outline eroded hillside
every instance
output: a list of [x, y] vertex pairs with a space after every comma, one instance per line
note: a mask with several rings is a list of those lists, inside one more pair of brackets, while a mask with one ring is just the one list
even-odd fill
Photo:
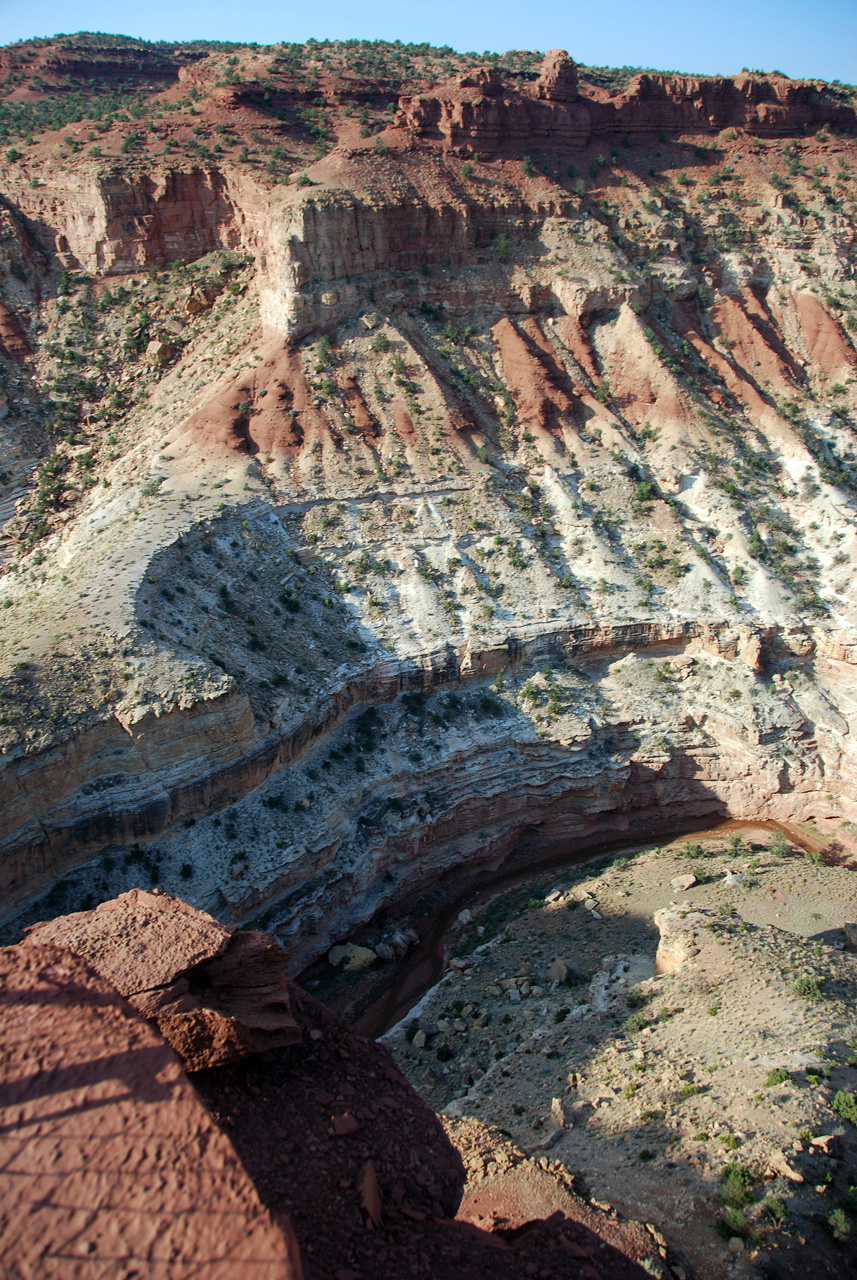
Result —
[[3, 49], [0, 345], [5, 405], [2, 427], [2, 876], [7, 922], [87, 906], [148, 878], [237, 923], [261, 918], [289, 944], [296, 967], [404, 892], [465, 861], [498, 863], [524, 841], [543, 849], [683, 825], [713, 814], [814, 822], [832, 837], [854, 818], [855, 382], [855, 101], [849, 88], [757, 75], [710, 79], [578, 67], [563, 53], [485, 58], [399, 45], [147, 46], [110, 37], [71, 37]]

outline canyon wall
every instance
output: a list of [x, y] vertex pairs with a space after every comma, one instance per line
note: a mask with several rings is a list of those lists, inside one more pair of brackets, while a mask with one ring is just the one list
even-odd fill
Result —
[[[233, 64], [221, 50], [130, 61], [127, 119], [94, 100], [81, 120], [35, 132], [4, 171], [0, 250], [3, 424], [0, 465], [14, 553], [3, 574], [0, 752], [0, 876], [8, 928], [24, 914], [124, 889], [139, 868], [237, 922], [265, 913], [302, 963], [377, 908], [461, 863], [496, 864], [514, 852], [578, 847], [722, 815], [847, 821], [852, 814], [857, 368], [851, 149], [855, 104], [844, 89], [772, 76], [600, 75], [555, 50], [536, 63], [433, 65], [389, 88], [310, 50], [304, 71], [270, 48]], [[66, 49], [33, 55], [42, 86], [11, 64], [7, 115], [65, 67]], [[107, 52], [104, 92], [116, 90], [120, 54]]]

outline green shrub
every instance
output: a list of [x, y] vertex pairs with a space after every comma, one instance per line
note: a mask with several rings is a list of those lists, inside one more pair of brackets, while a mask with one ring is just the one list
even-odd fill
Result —
[[727, 1207], [723, 1216], [716, 1221], [716, 1229], [723, 1239], [729, 1239], [735, 1237], [745, 1238], [749, 1232], [745, 1216], [741, 1210], [733, 1207]]
[[838, 1243], [843, 1243], [850, 1237], [851, 1229], [851, 1225], [843, 1209], [841, 1207], [834, 1210], [827, 1218], [827, 1222], [834, 1240]]
[[778, 857], [783, 857], [788, 856], [791, 852], [791, 845], [783, 833], [776, 831], [771, 840], [769, 848], [771, 854]]
[[793, 984], [794, 993], [799, 997], [811, 1001], [817, 1001], [822, 999], [822, 991], [818, 980], [816, 976], [811, 974], [806, 974], [800, 976]]
[[841, 1117], [857, 1126], [857, 1097], [854, 1093], [839, 1089], [836, 1093], [830, 1105], [832, 1110]]
[[439, 1045], [436, 1052], [437, 1059], [441, 1062], [447, 1062], [453, 1058], [453, 1049], [445, 1042]]
[[790, 1073], [786, 1070], [782, 1068], [775, 1068], [770, 1071], [767, 1076], [765, 1082], [765, 1087], [769, 1088], [790, 1082], [791, 1078]]
[[736, 1209], [740, 1209], [753, 1202], [754, 1198], [752, 1190], [753, 1185], [757, 1179], [756, 1171], [751, 1167], [743, 1165], [738, 1162], [731, 1162], [723, 1167], [721, 1174], [721, 1189], [719, 1199], [722, 1204]]
[[626, 1034], [632, 1035], [642, 1030], [649, 1022], [648, 1018], [641, 1010], [629, 1016], [624, 1025], [624, 1030]]
[[789, 1212], [785, 1202], [782, 1198], [775, 1196], [767, 1196], [761, 1203], [760, 1210], [763, 1217], [775, 1227], [781, 1228], [788, 1219]]

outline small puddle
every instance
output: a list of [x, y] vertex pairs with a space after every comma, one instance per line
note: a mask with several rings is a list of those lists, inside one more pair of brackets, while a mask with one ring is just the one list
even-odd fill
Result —
[[[447, 937], [458, 922], [459, 913], [468, 907], [476, 918], [493, 901], [502, 894], [542, 879], [545, 875], [613, 857], [630, 856], [662, 845], [668, 845], [683, 837], [705, 840], [721, 840], [735, 833], [770, 833], [780, 830], [795, 845], [803, 849], [813, 847], [807, 837], [786, 824], [762, 820], [730, 820], [705, 828], [677, 828], [634, 843], [619, 840], [555, 855], [542, 861], [531, 861], [494, 872], [488, 871], [438, 910], [432, 919], [419, 927], [420, 940], [399, 963], [391, 983], [352, 1021], [366, 1035], [379, 1038], [404, 1019], [442, 976], [447, 960]], [[298, 981], [318, 970], [318, 960]], [[386, 908], [383, 916], [388, 922], [392, 911]], [[365, 936], [367, 927], [359, 931]]]

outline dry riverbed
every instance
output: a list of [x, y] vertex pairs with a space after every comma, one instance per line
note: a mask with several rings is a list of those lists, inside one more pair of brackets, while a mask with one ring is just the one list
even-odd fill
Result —
[[[650, 1223], [665, 1238], [661, 1250], [675, 1276], [810, 1275], [840, 1276], [851, 1266], [857, 1206], [857, 1130], [846, 1116], [857, 1084], [857, 957], [845, 948], [844, 921], [857, 919], [857, 878], [849, 865], [829, 865], [752, 828], [739, 835], [686, 838], [663, 849], [582, 866], [532, 888], [523, 901], [520, 887], [461, 920], [448, 972], [386, 1041], [418, 1090], [439, 1112], [477, 1118], [502, 1130], [525, 1152], [546, 1152], [623, 1215]], [[470, 1173], [472, 1182], [497, 1175], [490, 1159]]]

